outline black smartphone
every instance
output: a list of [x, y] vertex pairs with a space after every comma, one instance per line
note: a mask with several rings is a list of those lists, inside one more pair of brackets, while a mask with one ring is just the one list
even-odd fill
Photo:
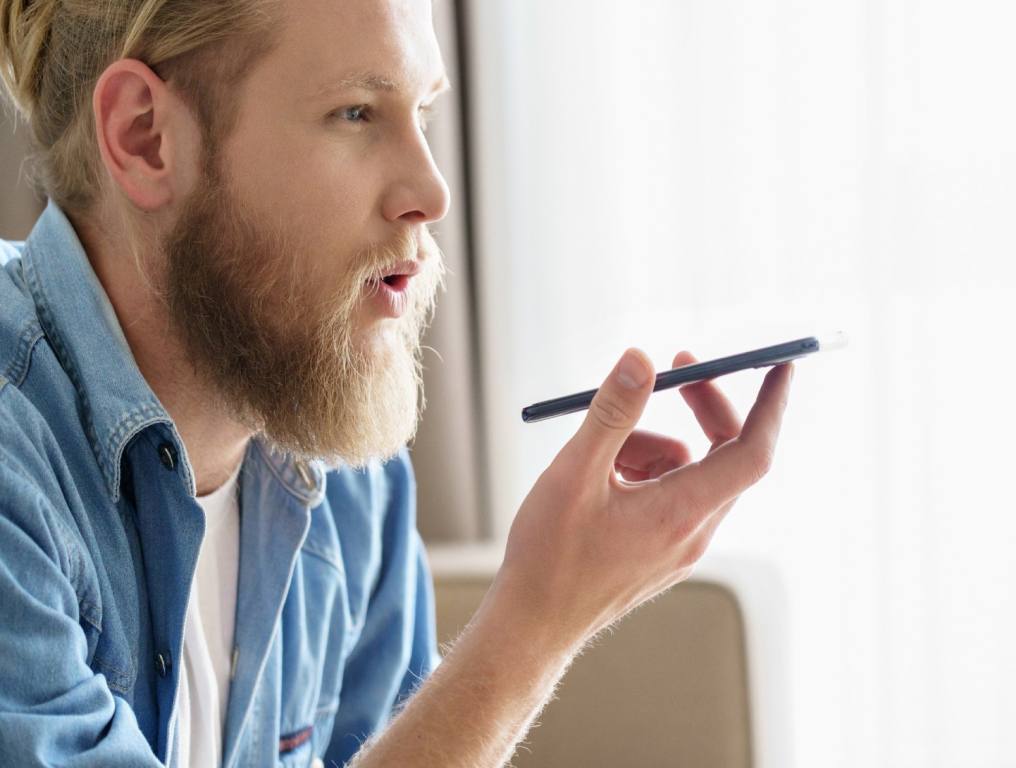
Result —
[[[847, 344], [845, 334], [839, 333], [828, 337], [807, 337], [730, 356], [684, 366], [657, 374], [653, 392], [714, 378], [745, 369], [768, 367], [791, 361], [817, 352], [841, 348]], [[594, 389], [537, 403], [522, 409], [522, 421], [529, 423], [587, 409], [598, 390]]]

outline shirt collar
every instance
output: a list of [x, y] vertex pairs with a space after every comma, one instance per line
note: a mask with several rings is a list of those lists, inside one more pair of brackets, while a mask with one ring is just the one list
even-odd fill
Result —
[[[114, 503], [120, 496], [122, 454], [132, 439], [142, 431], [156, 424], [164, 424], [177, 444], [181, 469], [191, 496], [197, 495], [194, 474], [174, 423], [145, 380], [135, 362], [111, 304], [88, 259], [77, 233], [61, 208], [50, 199], [27, 240], [22, 255], [24, 278], [35, 303], [40, 322], [54, 351], [77, 391], [84, 428]], [[266, 464], [286, 489], [304, 503], [314, 507], [324, 496], [324, 471], [320, 462], [295, 460], [288, 454], [270, 449], [261, 438], [256, 438]]]
[[318, 506], [324, 500], [326, 469], [325, 463], [317, 460], [294, 459], [292, 455], [273, 446], [262, 436], [257, 436], [253, 441], [262, 460], [279, 482], [285, 487], [288, 492], [310, 508]]

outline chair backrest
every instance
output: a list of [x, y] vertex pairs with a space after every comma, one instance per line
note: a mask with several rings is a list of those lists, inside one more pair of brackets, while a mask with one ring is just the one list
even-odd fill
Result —
[[[744, 623], [739, 603], [730, 588], [715, 582], [690, 580], [636, 611], [595, 641], [576, 661], [513, 761], [516, 768], [543, 767], [564, 768], [688, 766], [696, 768], [749, 768], [752, 764], [752, 740]], [[434, 565], [439, 640], [451, 643], [472, 615], [490, 584], [491, 574]]]

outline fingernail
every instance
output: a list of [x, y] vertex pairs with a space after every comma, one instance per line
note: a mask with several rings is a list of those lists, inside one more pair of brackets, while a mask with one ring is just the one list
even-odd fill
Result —
[[628, 350], [622, 358], [618, 366], [617, 379], [625, 388], [632, 389], [637, 389], [644, 385], [649, 376], [649, 372], [643, 362], [635, 352]]

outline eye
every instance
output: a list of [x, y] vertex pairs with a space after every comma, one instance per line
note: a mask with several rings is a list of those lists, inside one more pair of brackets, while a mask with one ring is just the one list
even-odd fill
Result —
[[356, 105], [349, 107], [343, 107], [332, 112], [330, 116], [340, 120], [355, 123], [361, 123], [368, 122], [371, 114], [369, 106], [363, 105]]

